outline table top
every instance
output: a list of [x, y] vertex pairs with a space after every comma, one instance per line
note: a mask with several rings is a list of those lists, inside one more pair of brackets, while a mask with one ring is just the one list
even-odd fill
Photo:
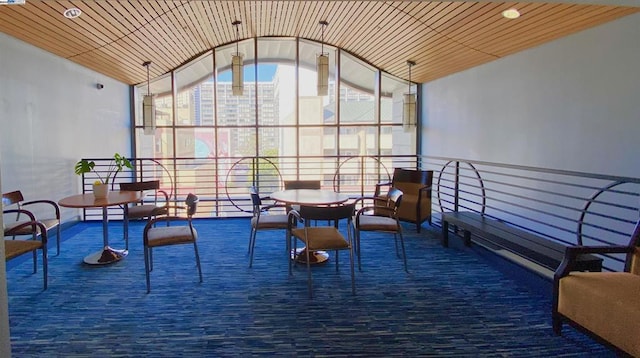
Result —
[[271, 199], [288, 204], [309, 205], [309, 206], [318, 205], [330, 205], [343, 203], [350, 199], [348, 195], [339, 193], [329, 190], [305, 189], [291, 189], [282, 191], [275, 192], [270, 195]]
[[96, 198], [92, 193], [80, 194], [62, 198], [58, 203], [60, 206], [74, 208], [97, 208], [130, 203], [142, 200], [142, 193], [137, 191], [117, 191], [109, 191], [107, 198]]

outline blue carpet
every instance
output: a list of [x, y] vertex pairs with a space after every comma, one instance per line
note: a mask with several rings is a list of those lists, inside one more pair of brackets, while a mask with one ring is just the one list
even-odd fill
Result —
[[[363, 270], [356, 273], [357, 296], [351, 295], [347, 253], [340, 254], [340, 271], [336, 274], [333, 258], [330, 263], [313, 267], [314, 300], [308, 298], [305, 266], [296, 267], [292, 276], [288, 276], [283, 231], [259, 232], [253, 269], [248, 268], [248, 219], [197, 220], [204, 279], [199, 284], [191, 246], [185, 245], [157, 249], [154, 253], [155, 265], [152, 275], [152, 293], [146, 294], [141, 237], [142, 223], [132, 224], [129, 257], [110, 266], [92, 267], [82, 264], [82, 257], [101, 248], [101, 223], [81, 223], [65, 230], [61, 256], [50, 256], [50, 288], [43, 292], [41, 273], [33, 275], [30, 259], [14, 266], [7, 273], [11, 338], [14, 357], [130, 357], [143, 356], [166, 357], [227, 357], [264, 355], [389, 357], [393, 356], [502, 357], [614, 357], [611, 352], [566, 325], [560, 338], [553, 334], [550, 319], [550, 295], [531, 290], [526, 284], [496, 268], [489, 261], [470, 250], [440, 247], [436, 229], [417, 234], [413, 225], [405, 225], [405, 232], [410, 274], [405, 273], [401, 259], [396, 257], [392, 238], [385, 234], [365, 233], [362, 240]], [[112, 222], [109, 227], [112, 247], [122, 248], [122, 222]]]

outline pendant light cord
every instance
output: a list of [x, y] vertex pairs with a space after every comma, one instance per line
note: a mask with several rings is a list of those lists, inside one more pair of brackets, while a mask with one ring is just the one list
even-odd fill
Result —
[[321, 54], [324, 54], [324, 35], [325, 29], [328, 24], [329, 23], [325, 20], [323, 20], [318, 23], [321, 25]]
[[150, 67], [151, 61], [145, 61], [143, 64], [143, 66], [145, 66], [147, 70], [147, 95], [151, 95], [150, 86]]

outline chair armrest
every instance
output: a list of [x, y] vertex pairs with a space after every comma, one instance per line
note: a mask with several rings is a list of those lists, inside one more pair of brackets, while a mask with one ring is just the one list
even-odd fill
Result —
[[574, 270], [575, 264], [580, 255], [589, 254], [616, 254], [629, 253], [633, 252], [634, 248], [633, 246], [619, 246], [612, 245], [608, 246], [570, 246], [566, 247], [564, 257], [558, 268], [556, 270], [554, 274], [554, 280], [558, 280], [563, 277], [567, 276], [570, 272]]
[[375, 211], [376, 212], [375, 216], [387, 216], [392, 218], [394, 217], [394, 213], [395, 211], [393, 207], [381, 206], [365, 206], [356, 211], [355, 215], [356, 217], [356, 221], [362, 215], [367, 212], [371, 211]]
[[270, 210], [276, 208], [290, 209], [290, 206], [285, 204], [269, 204], [271, 205], [266, 205], [261, 207], [260, 210], [261, 212], [265, 212]]
[[30, 220], [26, 221], [7, 230], [4, 233], [5, 236], [12, 236], [18, 232], [23, 228], [28, 227], [32, 227], [32, 232], [38, 232], [39, 228], [39, 234], [44, 245], [47, 243], [47, 232], [46, 228], [42, 222], [38, 221], [35, 217], [30, 211], [22, 209], [10, 209], [8, 210], [4, 210], [2, 214], [9, 214], [13, 213], [22, 214], [29, 216]]
[[17, 218], [19, 219], [19, 215], [22, 214], [24, 214], [28, 216], [30, 220], [28, 221], [37, 221], [37, 220], [34, 214], [31, 212], [27, 210], [23, 209], [8, 209], [3, 211], [3, 214], [7, 214], [16, 213], [18, 216]]
[[57, 203], [53, 201], [49, 200], [34, 200], [30, 201], [22, 202], [22, 206], [26, 206], [36, 204], [44, 204], [51, 205], [53, 208], [55, 212], [55, 218], [59, 220], [60, 220], [60, 209]]
[[164, 199], [165, 203], [167, 203], [167, 206], [169, 201], [169, 196], [167, 192], [163, 190], [158, 190], [157, 193], [162, 194], [162, 196]]
[[385, 197], [375, 196], [362, 196], [364, 197], [359, 197], [354, 200], [353, 205], [357, 206], [358, 203], [362, 202], [363, 203], [360, 205], [366, 206], [371, 206], [369, 205], [365, 205], [364, 202], [368, 200], [371, 200], [374, 206], [377, 202], [383, 203], [386, 206], [387, 199]]
[[387, 182], [380, 182], [375, 184], [375, 191], [374, 195], [376, 196], [380, 196], [381, 192], [381, 188], [385, 186], [391, 186], [393, 182], [389, 181], [385, 181]]

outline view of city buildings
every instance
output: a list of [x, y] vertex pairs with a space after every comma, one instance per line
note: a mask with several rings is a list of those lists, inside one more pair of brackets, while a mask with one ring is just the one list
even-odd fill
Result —
[[[258, 174], [264, 184], [276, 189], [284, 179], [317, 179], [328, 185], [335, 180], [339, 157], [415, 154], [415, 130], [407, 132], [402, 128], [402, 95], [408, 91], [408, 84], [374, 69], [345, 53], [339, 53], [342, 70], [331, 69], [328, 96], [318, 96], [316, 91], [317, 75], [312, 57], [305, 64], [301, 55], [298, 68], [289, 61], [263, 63], [244, 59], [244, 90], [241, 96], [232, 95], [230, 68], [219, 60], [226, 58], [215, 51], [217, 69], [210, 53], [169, 75], [154, 80], [150, 87], [154, 96], [156, 128], [152, 135], [145, 134], [140, 112], [136, 116], [136, 157], [157, 159], [165, 161], [178, 158], [181, 164], [179, 177], [174, 180], [177, 193], [198, 190], [214, 193], [223, 185], [226, 192], [253, 184]], [[349, 172], [359, 172], [359, 168], [348, 169], [350, 165], [360, 165], [355, 162], [341, 165], [341, 185], [357, 184], [362, 178]], [[138, 99], [150, 89], [144, 84], [137, 87]], [[255, 157], [269, 158], [261, 163], [256, 163]]]

